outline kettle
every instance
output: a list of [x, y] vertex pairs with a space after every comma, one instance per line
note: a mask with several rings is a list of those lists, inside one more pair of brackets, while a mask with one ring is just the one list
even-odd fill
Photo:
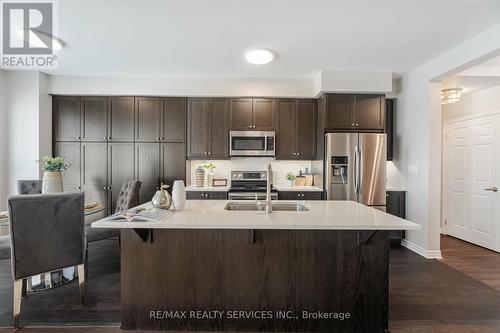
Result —
[[170, 195], [166, 190], [169, 186], [162, 183], [160, 187], [160, 190], [157, 191], [152, 199], [152, 204], [154, 208], [156, 208], [168, 210], [171, 206], [172, 200]]

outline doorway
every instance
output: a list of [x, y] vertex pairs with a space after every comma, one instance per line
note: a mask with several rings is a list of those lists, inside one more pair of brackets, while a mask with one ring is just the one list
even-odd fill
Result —
[[451, 120], [445, 123], [443, 167], [443, 204], [445, 224], [445, 232], [452, 236], [500, 253], [500, 193], [498, 188], [500, 184], [500, 111], [477, 115]]

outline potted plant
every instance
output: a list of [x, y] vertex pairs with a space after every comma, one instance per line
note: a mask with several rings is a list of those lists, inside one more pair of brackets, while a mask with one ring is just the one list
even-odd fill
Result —
[[205, 170], [205, 175], [206, 179], [205, 182], [206, 186], [212, 186], [212, 181], [214, 177], [215, 171], [216, 166], [213, 163], [209, 162], [210, 163], [205, 163], [200, 166]]
[[63, 192], [63, 188], [61, 172], [68, 169], [70, 166], [70, 164], [65, 162], [64, 158], [60, 157], [53, 157], [45, 156], [43, 159], [44, 164], [43, 167], [44, 172], [42, 186], [42, 194]]
[[289, 182], [289, 186], [292, 187], [294, 186], [294, 182], [296, 178], [296, 177], [292, 172], [288, 172], [286, 176], [287, 181]]

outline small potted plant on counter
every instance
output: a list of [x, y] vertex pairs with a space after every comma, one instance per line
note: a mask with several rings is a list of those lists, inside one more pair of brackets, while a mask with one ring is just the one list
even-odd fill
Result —
[[296, 177], [292, 172], [288, 172], [286, 176], [286, 178], [288, 182], [290, 187], [293, 187], [294, 186], [294, 182], [296, 178]]
[[68, 169], [70, 166], [70, 164], [65, 162], [64, 157], [55, 157], [45, 156], [43, 159], [44, 164], [43, 167], [44, 172], [42, 184], [42, 194], [63, 192], [62, 176], [61, 172]]
[[202, 165], [201, 166], [205, 171], [205, 186], [212, 186], [212, 181], [214, 177], [215, 173], [216, 166], [212, 163], [211, 162], [209, 163], [205, 163]]

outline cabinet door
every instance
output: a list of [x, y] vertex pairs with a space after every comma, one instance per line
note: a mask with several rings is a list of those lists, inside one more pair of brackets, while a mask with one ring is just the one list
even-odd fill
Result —
[[252, 102], [252, 98], [239, 98], [237, 99], [231, 99], [230, 116], [230, 126], [232, 130], [251, 130], [253, 127]]
[[321, 200], [322, 194], [321, 192], [311, 191], [312, 192], [306, 191], [308, 192], [290, 191], [280, 191], [278, 195], [279, 195], [279, 200]]
[[187, 154], [189, 159], [203, 158], [207, 158], [208, 146], [208, 124], [210, 119], [209, 100], [208, 98], [192, 98], [188, 100], [188, 125], [187, 148]]
[[100, 141], [107, 140], [108, 133], [107, 132], [108, 127], [107, 122], [108, 118], [107, 113], [107, 97], [81, 97], [82, 123], [82, 141]]
[[210, 120], [209, 137], [208, 141], [210, 145], [208, 152], [210, 159], [227, 159], [229, 156], [228, 150], [229, 150], [229, 99], [212, 99], [210, 102], [211, 115]]
[[275, 99], [253, 99], [253, 129], [257, 130], [270, 131], [275, 130]]
[[358, 95], [356, 97], [356, 101], [355, 124], [357, 129], [370, 130], [383, 130], [385, 123], [385, 98], [381, 96], [368, 96]]
[[150, 200], [159, 186], [160, 170], [160, 145], [156, 143], [136, 143], [135, 146], [136, 150], [135, 152], [136, 164], [135, 162], [136, 179], [142, 182], [140, 193], [140, 204]]
[[107, 143], [87, 142], [83, 142], [81, 145], [81, 187], [85, 194], [85, 200], [87, 203], [94, 202], [101, 202], [105, 208], [105, 214], [101, 214], [104, 216], [108, 213], [108, 206], [107, 173]]
[[115, 212], [117, 199], [123, 183], [128, 180], [135, 180], [135, 154], [134, 143], [108, 143], [108, 181], [110, 206], [111, 212]]
[[306, 159], [311, 160], [315, 158], [316, 146], [316, 105], [316, 100], [297, 100], [296, 133], [296, 158], [301, 159]]
[[219, 191], [214, 191], [212, 192], [206, 192], [205, 195], [205, 199], [218, 200], [226, 200], [227, 198], [227, 192]]
[[169, 191], [170, 191], [172, 187], [175, 180], [182, 180], [186, 183], [186, 160], [185, 147], [184, 143], [163, 143], [160, 145], [161, 153], [161, 173], [162, 171], [161, 180], [162, 182], [170, 186]]
[[326, 100], [326, 125], [325, 123], [327, 129], [353, 129], [355, 122], [354, 117], [355, 97], [352, 95], [344, 95], [328, 94]]
[[80, 97], [58, 96], [53, 98], [54, 104], [54, 135], [55, 141], [77, 141], [81, 139], [81, 112]]
[[134, 97], [110, 97], [108, 100], [108, 118], [109, 128], [108, 135], [112, 141], [119, 142], [133, 142], [135, 137], [135, 128]]
[[186, 128], [186, 98], [163, 98], [163, 110], [162, 131], [161, 140], [164, 142], [185, 142]]
[[136, 97], [135, 104], [136, 102], [136, 141], [147, 142], [158, 142], [160, 138], [161, 114], [161, 98], [141, 97]]
[[276, 159], [295, 159], [296, 147], [296, 132], [295, 134], [296, 126], [296, 101], [292, 99], [281, 99], [277, 101], [277, 122], [276, 145]]
[[55, 142], [55, 152], [56, 156], [60, 156], [64, 158], [66, 162], [70, 164], [70, 168], [62, 172], [63, 187], [64, 191], [77, 191], [81, 189], [80, 180], [80, 170], [81, 166], [80, 159], [81, 159], [80, 142]]

